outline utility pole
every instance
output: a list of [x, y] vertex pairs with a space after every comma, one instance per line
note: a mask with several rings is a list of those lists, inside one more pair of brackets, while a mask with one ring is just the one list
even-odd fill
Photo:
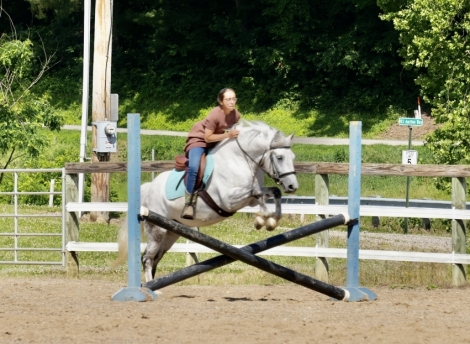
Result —
[[[109, 121], [111, 114], [111, 67], [112, 45], [112, 20], [113, 0], [96, 0], [95, 15], [95, 29], [94, 44], [93, 67], [92, 108], [92, 122]], [[109, 173], [92, 173], [91, 182], [91, 202], [109, 202]], [[96, 151], [97, 145], [97, 128], [92, 125], [92, 144], [93, 148], [92, 163], [110, 161], [110, 153]], [[109, 221], [109, 212], [91, 212], [90, 217], [91, 221]]]

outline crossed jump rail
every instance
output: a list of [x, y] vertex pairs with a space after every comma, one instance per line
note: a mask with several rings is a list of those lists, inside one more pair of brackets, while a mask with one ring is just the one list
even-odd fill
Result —
[[222, 266], [238, 260], [284, 279], [339, 300], [347, 301], [350, 295], [348, 290], [339, 288], [295, 271], [255, 255], [255, 254], [266, 250], [322, 231], [336, 226], [350, 224], [349, 215], [340, 214], [269, 238], [240, 248], [235, 247], [176, 222], [168, 219], [141, 206], [140, 211], [140, 217], [144, 220], [171, 231], [181, 236], [215, 250], [223, 255], [193, 265], [155, 280], [148, 282], [142, 286], [153, 291]]

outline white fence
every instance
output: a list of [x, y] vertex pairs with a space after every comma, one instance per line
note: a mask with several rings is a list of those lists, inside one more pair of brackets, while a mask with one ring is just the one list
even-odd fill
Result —
[[[470, 264], [470, 255], [466, 254], [419, 252], [408, 252], [373, 250], [359, 250], [359, 259], [403, 261], [456, 264]], [[378, 216], [403, 218], [404, 217], [420, 217], [446, 219], [470, 219], [470, 210], [425, 208], [417, 207], [410, 208], [375, 206], [360, 206], [360, 216]], [[263, 255], [298, 256], [335, 258], [346, 258], [346, 249], [318, 247], [304, 247], [280, 246], [258, 254]], [[282, 204], [282, 213], [288, 214], [334, 215], [347, 212], [347, 205], [328, 205], [324, 206], [313, 204]], [[88, 211], [121, 212], [127, 211], [127, 203], [85, 203], [69, 202], [66, 207], [67, 212], [84, 212]], [[117, 243], [96, 243], [68, 242], [65, 248], [69, 251], [79, 251], [108, 252], [117, 251]], [[215, 252], [201, 245], [192, 243], [178, 243], [173, 245], [169, 252], [204, 253]], [[238, 212], [253, 213], [257, 212], [259, 208], [245, 207]], [[141, 251], [145, 249], [145, 244], [141, 244]], [[274, 210], [274, 205], [270, 204], [267, 206]]]
[[[0, 258], [0, 264], [31, 265], [65, 265], [65, 222], [64, 220], [66, 212], [65, 208], [65, 197], [63, 197], [63, 191], [54, 191], [52, 182], [49, 191], [21, 191], [19, 180], [21, 174], [29, 174], [33, 173], [50, 175], [53, 174], [60, 174], [61, 184], [64, 191], [65, 172], [65, 168], [60, 169], [0, 169], [0, 174], [13, 174], [13, 182], [11, 191], [0, 191], [0, 195], [12, 197], [13, 213], [4, 213], [0, 214], [0, 218], [9, 218], [13, 220], [12, 223], [9, 222], [0, 229], [0, 237], [6, 238], [5, 245], [0, 245], [0, 252], [5, 258]], [[20, 213], [19, 206], [19, 198], [30, 195], [35, 196], [49, 196], [49, 206], [51, 206], [52, 198], [56, 196], [62, 197], [62, 208], [60, 214], [54, 214], [49, 212], [39, 213]], [[23, 220], [29, 218], [41, 219], [54, 218], [62, 219], [59, 226], [56, 228], [51, 227], [49, 232], [45, 233], [24, 229], [21, 224]], [[38, 244], [38, 240], [34, 241], [34, 245], [30, 244], [30, 238], [39, 238], [42, 237], [57, 237], [61, 239], [61, 247], [42, 247]], [[58, 252], [53, 255], [58, 257], [58, 259], [44, 260], [40, 260], [23, 259], [23, 253], [30, 252]]]

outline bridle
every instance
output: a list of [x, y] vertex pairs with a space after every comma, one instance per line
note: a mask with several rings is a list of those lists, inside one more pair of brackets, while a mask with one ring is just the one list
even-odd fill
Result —
[[264, 160], [266, 153], [274, 149], [291, 149], [291, 146], [284, 146], [274, 147], [270, 146], [269, 148], [265, 150], [260, 159], [259, 162], [256, 162], [241, 146], [237, 136], [236, 141], [241, 151], [247, 156], [265, 173], [271, 178], [279, 185], [283, 182], [281, 179], [287, 176], [292, 174], [296, 174], [296, 170], [283, 173], [280, 173], [276, 167], [273, 156], [273, 153], [270, 154], [270, 158], [271, 164], [273, 170], [272, 173], [263, 168], [264, 164]]

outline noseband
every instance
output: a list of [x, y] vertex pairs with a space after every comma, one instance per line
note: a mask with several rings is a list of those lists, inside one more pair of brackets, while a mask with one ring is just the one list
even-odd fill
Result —
[[270, 146], [263, 154], [258, 162], [255, 161], [241, 146], [237, 137], [236, 141], [239, 147], [243, 153], [247, 156], [262, 170], [279, 185], [280, 185], [282, 181], [281, 179], [287, 176], [292, 174], [296, 174], [296, 170], [292, 171], [281, 173], [277, 170], [276, 165], [274, 162], [273, 153], [270, 154], [271, 165], [274, 172], [271, 173], [263, 168], [263, 164], [264, 158], [267, 152], [276, 149], [291, 149], [291, 146], [286, 146], [274, 147]]

